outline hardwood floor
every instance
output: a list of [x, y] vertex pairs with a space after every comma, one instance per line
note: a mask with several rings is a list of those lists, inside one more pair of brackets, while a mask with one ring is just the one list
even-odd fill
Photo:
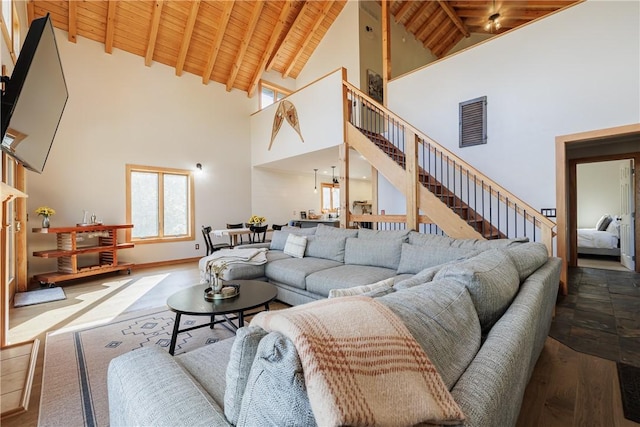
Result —
[[[164, 306], [167, 297], [178, 290], [198, 282], [197, 262], [169, 267], [135, 270], [129, 275], [108, 275], [62, 286], [68, 299], [39, 305], [11, 309], [9, 339], [13, 343], [35, 338], [41, 341], [29, 407], [26, 413], [2, 420], [2, 427], [26, 427], [37, 426], [42, 378], [46, 332], [64, 328], [79, 327], [88, 323], [108, 321], [123, 312]], [[549, 337], [527, 388], [518, 423], [518, 427], [539, 426], [639, 426], [623, 417], [616, 367], [614, 362], [574, 351]]]

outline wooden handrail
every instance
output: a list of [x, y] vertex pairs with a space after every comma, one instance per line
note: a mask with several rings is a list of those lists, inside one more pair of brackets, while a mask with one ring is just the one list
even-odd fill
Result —
[[[481, 185], [484, 190], [488, 191], [491, 195], [496, 197], [501, 201], [531, 222], [537, 221], [541, 227], [544, 226], [552, 230], [556, 225], [552, 220], [541, 214], [534, 208], [516, 196], [475, 168], [442, 146], [399, 116], [378, 103], [370, 97], [348, 82], [343, 80], [343, 83], [347, 88], [356, 93], [374, 109], [384, 112], [385, 115], [394, 119], [404, 126], [405, 132], [408, 130], [418, 136], [424, 144], [425, 141], [440, 150], [443, 155], [446, 155], [448, 164], [455, 164], [463, 167], [463, 174], [466, 176], [475, 175], [483, 178], [481, 183], [474, 183]], [[431, 152], [435, 152], [435, 148], [430, 148]]]

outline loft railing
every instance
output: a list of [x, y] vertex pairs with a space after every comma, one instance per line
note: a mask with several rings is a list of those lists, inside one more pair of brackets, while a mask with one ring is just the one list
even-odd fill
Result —
[[[456, 214], [486, 239], [524, 237], [544, 243], [552, 254], [553, 230], [556, 224], [526, 203], [384, 107], [374, 101], [348, 82], [343, 81], [348, 121], [405, 171], [408, 163], [415, 161], [418, 166], [417, 181], [437, 197]], [[351, 215], [350, 220], [376, 224], [376, 228], [407, 228], [405, 215]], [[417, 217], [420, 231], [433, 234], [443, 234], [441, 228], [430, 220], [428, 211]], [[418, 145], [414, 159], [407, 159], [407, 141], [413, 137]]]

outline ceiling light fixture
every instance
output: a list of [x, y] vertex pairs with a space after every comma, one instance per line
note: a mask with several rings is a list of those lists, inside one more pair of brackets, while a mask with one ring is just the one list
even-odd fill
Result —
[[492, 33], [495, 31], [498, 31], [501, 27], [500, 19], [501, 17], [500, 13], [496, 12], [495, 0], [493, 2], [493, 14], [489, 16], [488, 21], [485, 25], [485, 30]]
[[314, 168], [314, 193], [317, 193], [317, 173], [318, 169], [316, 168]]

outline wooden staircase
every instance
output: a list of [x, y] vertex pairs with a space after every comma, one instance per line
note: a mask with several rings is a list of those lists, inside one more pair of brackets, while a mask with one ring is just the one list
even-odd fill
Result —
[[[418, 180], [423, 187], [433, 194], [457, 215], [478, 232], [486, 239], [495, 239], [506, 238], [506, 235], [499, 230], [446, 187], [434, 177], [432, 176], [420, 166], [418, 168]], [[358, 127], [356, 128], [402, 169], [406, 169], [406, 156], [402, 151], [381, 134]]]

